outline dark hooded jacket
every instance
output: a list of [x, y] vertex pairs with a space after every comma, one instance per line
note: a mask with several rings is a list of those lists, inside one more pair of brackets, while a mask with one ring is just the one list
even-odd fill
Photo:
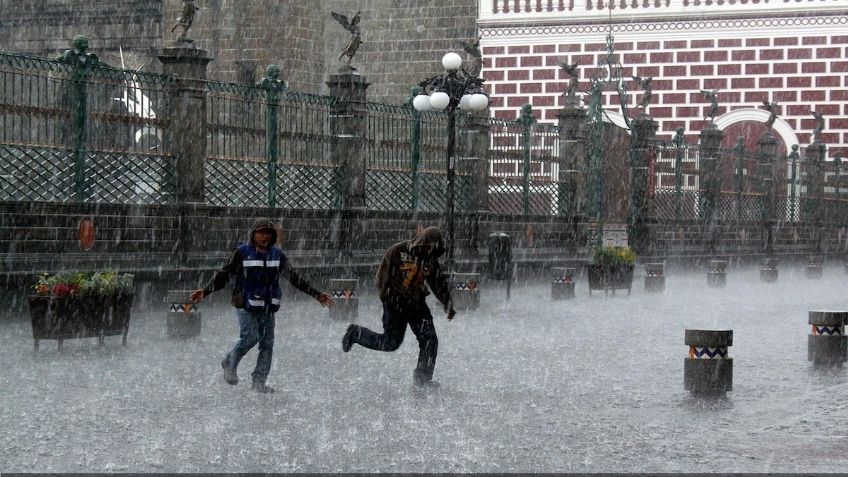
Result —
[[441, 231], [436, 227], [428, 227], [412, 240], [395, 244], [387, 250], [380, 264], [376, 277], [376, 282], [381, 300], [387, 306], [401, 308], [420, 304], [429, 293], [426, 286], [427, 284], [437, 298], [443, 305], [446, 312], [452, 307], [451, 295], [447, 277], [441, 272], [438, 259], [445, 251], [445, 247]]
[[[203, 289], [205, 295], [224, 288], [232, 277], [242, 277], [244, 273], [243, 261], [244, 257], [237, 247], [228, 260], [213, 276]], [[286, 279], [297, 289], [317, 299], [320, 293], [294, 271], [286, 255], [282, 253], [277, 277], [281, 276]], [[272, 220], [265, 218], [255, 220], [250, 230], [248, 244], [255, 246], [254, 238], [257, 231], [266, 229], [271, 231], [270, 247], [274, 247], [277, 240], [277, 233]], [[243, 290], [238, 287], [240, 280], [236, 279], [237, 284], [233, 289], [231, 304], [237, 308], [245, 308]]]

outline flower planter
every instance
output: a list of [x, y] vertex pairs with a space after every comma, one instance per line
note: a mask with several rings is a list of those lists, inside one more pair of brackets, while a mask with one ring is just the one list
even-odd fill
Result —
[[626, 289], [630, 295], [632, 286], [634, 267], [633, 265], [621, 265], [605, 266], [590, 264], [587, 269], [590, 294], [592, 290], [602, 290], [606, 292], [612, 290], [614, 294], [616, 289]]
[[97, 337], [99, 344], [103, 343], [106, 336], [122, 335], [122, 344], [126, 346], [126, 340], [130, 317], [133, 295], [120, 293], [111, 295], [93, 295], [87, 296], [71, 295], [59, 297], [47, 295], [28, 296], [34, 343], [34, 349], [38, 349], [40, 340], [51, 339], [58, 340], [58, 346], [60, 350], [64, 339]]

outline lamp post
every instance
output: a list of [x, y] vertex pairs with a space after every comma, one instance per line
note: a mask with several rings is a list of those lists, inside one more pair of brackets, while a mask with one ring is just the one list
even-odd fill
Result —
[[488, 105], [488, 99], [482, 88], [483, 79], [473, 76], [462, 69], [462, 58], [454, 52], [449, 52], [442, 57], [442, 64], [446, 72], [418, 83], [422, 91], [413, 99], [413, 106], [417, 111], [446, 110], [448, 114], [447, 131], [446, 165], [447, 181], [447, 235], [446, 240], [447, 256], [445, 262], [446, 269], [449, 274], [452, 270], [454, 253], [454, 217], [455, 161], [454, 157], [455, 141], [455, 113], [457, 108], [472, 111], [483, 111]]

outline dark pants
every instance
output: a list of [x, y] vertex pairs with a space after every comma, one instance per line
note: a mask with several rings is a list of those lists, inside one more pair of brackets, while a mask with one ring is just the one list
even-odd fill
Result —
[[403, 341], [407, 324], [411, 328], [419, 343], [419, 352], [418, 363], [414, 373], [414, 379], [419, 383], [432, 380], [438, 346], [438, 341], [431, 313], [424, 301], [410, 307], [388, 307], [384, 304], [382, 317], [384, 332], [379, 334], [366, 328], [355, 325], [354, 342], [364, 347], [375, 350], [388, 352], [397, 350]]
[[240, 333], [239, 339], [226, 357], [227, 363], [233, 368], [237, 367], [240, 361], [249, 350], [258, 344], [258, 354], [256, 367], [252, 375], [253, 382], [265, 382], [270, 371], [272, 359], [274, 340], [275, 318], [273, 313], [259, 312], [250, 312], [243, 309], [235, 309], [239, 321]]

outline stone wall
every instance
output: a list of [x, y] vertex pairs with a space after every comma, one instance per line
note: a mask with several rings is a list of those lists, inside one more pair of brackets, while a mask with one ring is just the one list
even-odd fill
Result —
[[98, 0], [78, 1], [56, 0], [0, 0], [0, 51], [52, 58], [69, 47], [72, 38], [76, 35], [87, 35], [92, 39], [91, 48], [104, 62], [120, 67], [119, 50], [123, 50], [127, 67], [136, 68], [146, 65], [145, 70], [157, 69], [159, 65], [154, 60], [161, 47], [162, 29], [162, 0]]
[[[338, 55], [351, 35], [329, 15], [332, 10], [350, 17], [361, 10], [362, 44], [353, 62], [374, 86], [369, 91], [370, 98], [379, 102], [398, 103], [406, 99], [412, 86], [442, 70], [440, 59], [449, 50], [462, 51], [460, 40], [469, 41], [475, 37], [477, 1], [473, 0], [432, 0], [425, 2], [386, 0], [319, 0], [307, 2], [255, 0], [202, 0], [189, 35], [199, 47], [209, 51], [214, 60], [210, 65], [209, 79], [248, 84], [261, 78], [268, 64], [275, 63], [282, 67], [283, 77], [294, 91], [327, 94], [325, 80], [339, 68]], [[181, 0], [0, 0], [0, 51], [52, 58], [68, 47], [73, 35], [84, 34], [91, 38], [91, 50], [112, 66], [120, 66], [119, 47], [123, 49], [125, 66], [157, 72], [162, 68], [156, 59], [162, 47], [175, 39], [179, 31], [171, 32], [181, 5]]]

